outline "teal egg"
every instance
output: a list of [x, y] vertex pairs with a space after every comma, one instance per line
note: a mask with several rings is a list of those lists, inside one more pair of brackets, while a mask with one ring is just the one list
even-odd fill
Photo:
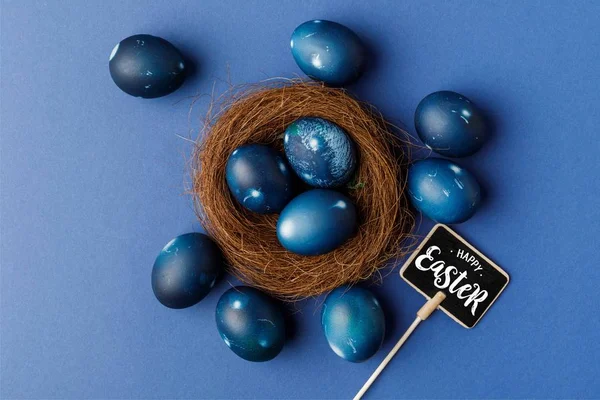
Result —
[[342, 286], [332, 291], [326, 298], [322, 309], [321, 322], [324, 333], [330, 347], [339, 357], [352, 362], [362, 362], [373, 356], [381, 347], [385, 334], [385, 316], [378, 300], [369, 290], [359, 287]]
[[167, 307], [177, 309], [189, 307], [199, 302], [209, 293], [224, 269], [224, 262], [220, 251], [216, 244], [206, 235], [194, 232], [178, 236], [169, 242], [162, 250], [157, 257], [152, 270], [151, 281], [153, 292], [158, 300]]
[[427, 96], [419, 103], [414, 117], [416, 131], [423, 142], [435, 152], [448, 157], [464, 157], [472, 154], [479, 150], [487, 140], [489, 128], [486, 126], [485, 119], [481, 111], [466, 96], [450, 91], [438, 91]]
[[285, 326], [283, 314], [273, 299], [257, 289], [246, 286], [237, 286], [226, 291], [219, 300], [216, 309], [216, 322], [218, 331], [225, 344], [238, 356], [248, 361], [261, 362], [270, 360], [279, 354], [285, 343]]
[[337, 191], [322, 189], [314, 189], [303, 193], [295, 198], [284, 208], [279, 217], [277, 225], [277, 236], [281, 246], [294, 253], [307, 256], [324, 254], [334, 250], [343, 244], [357, 231], [357, 214], [354, 204], [345, 196]]
[[436, 158], [430, 158], [417, 161], [410, 167], [408, 174], [408, 190], [412, 204], [426, 216], [435, 221], [448, 224], [462, 223], [472, 217], [480, 205], [481, 201], [481, 190], [478, 181], [468, 170], [449, 160]]
[[123, 91], [133, 96], [145, 98], [155, 98], [167, 95], [178, 89], [184, 82], [187, 70], [187, 66], [183, 56], [174, 45], [162, 38], [146, 34], [139, 34], [124, 39], [114, 47], [110, 55], [109, 64], [110, 75], [117, 86]]
[[335, 22], [324, 20], [312, 20], [299, 25], [292, 34], [290, 44], [292, 54], [297, 64], [303, 72], [313, 79], [321, 81], [332, 86], [341, 86], [349, 84], [358, 79], [364, 71], [368, 56], [365, 46], [357, 34], [347, 27]]
[[232, 195], [246, 209], [262, 214], [279, 213], [293, 197], [293, 184], [294, 174], [286, 163], [283, 154], [267, 146], [258, 144], [250, 144], [239, 147], [232, 152], [226, 165], [226, 181]]
[[284, 148], [286, 156], [292, 168], [301, 179], [308, 184], [315, 187], [328, 188], [341, 187], [352, 179], [357, 163], [357, 153], [353, 142], [345, 131], [333, 122], [321, 118], [311, 117], [304, 117], [295, 121], [288, 126], [284, 135]]

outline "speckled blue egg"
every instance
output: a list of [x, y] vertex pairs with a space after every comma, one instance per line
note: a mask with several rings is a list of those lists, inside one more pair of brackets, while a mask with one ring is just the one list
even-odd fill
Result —
[[277, 151], [267, 146], [256, 144], [252, 144], [239, 147], [233, 151], [226, 164], [226, 181], [233, 196], [241, 205], [250, 210], [262, 214], [279, 213], [291, 199], [294, 195], [293, 186], [294, 177], [283, 155]]
[[199, 233], [189, 233], [177, 237], [170, 241], [161, 251], [155, 261], [152, 271], [151, 281], [154, 294], [161, 303], [167, 307], [177, 309], [189, 307], [197, 303], [207, 295], [223, 271], [223, 259], [220, 251], [216, 244], [206, 235]]
[[336, 191], [324, 189], [314, 189], [303, 193], [292, 200], [284, 209], [279, 217], [277, 225], [277, 237], [282, 246], [293, 253], [307, 256], [325, 254], [337, 248], [349, 239], [355, 233], [357, 226], [357, 218], [355, 206], [347, 197]]
[[237, 286], [226, 291], [219, 300], [216, 309], [216, 320], [218, 332], [226, 345], [238, 356], [248, 361], [261, 362], [270, 360], [279, 354], [285, 343], [285, 328], [284, 317], [277, 303], [265, 294], [254, 288], [246, 286]]
[[409, 168], [408, 179], [408, 189], [412, 204], [426, 216], [438, 222], [452, 224], [464, 222], [472, 216], [480, 205], [481, 200], [480, 187], [476, 179], [470, 172], [451, 161], [437, 158], [430, 158], [416, 162]]
[[434, 151], [448, 157], [464, 157], [472, 154], [481, 148], [488, 138], [488, 130], [482, 113], [470, 100], [461, 94], [450, 91], [439, 91], [429, 95], [420, 102], [415, 113], [415, 125], [418, 135], [425, 144]]
[[361, 40], [352, 30], [341, 24], [324, 20], [312, 20], [299, 25], [292, 34], [290, 43], [292, 54], [297, 64], [303, 72], [311, 78], [325, 83], [332, 86], [343, 86], [351, 83], [360, 77], [364, 70], [367, 58], [367, 52]]
[[186, 64], [182, 55], [177, 48], [163, 38], [145, 34], [139, 34], [124, 39], [113, 48], [109, 60], [109, 68], [112, 79], [121, 90], [133, 96], [145, 98], [154, 98], [168, 95], [180, 87], [185, 80]]
[[321, 118], [305, 117], [295, 121], [288, 126], [284, 135], [284, 148], [286, 156], [291, 166], [299, 177], [309, 185], [324, 188], [330, 188], [342, 186], [351, 180], [355, 171], [357, 163], [357, 157], [354, 144], [345, 131], [336, 124]]
[[385, 319], [383, 311], [377, 299], [369, 290], [359, 287], [351, 287], [343, 286], [334, 290], [327, 296], [322, 309], [321, 322], [324, 333], [331, 348], [339, 357], [352, 362], [362, 362], [373, 356], [381, 347], [385, 333]]

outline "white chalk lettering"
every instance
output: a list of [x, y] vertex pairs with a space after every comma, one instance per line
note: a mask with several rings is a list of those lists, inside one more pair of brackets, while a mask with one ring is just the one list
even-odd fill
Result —
[[473, 305], [471, 309], [472, 314], [475, 315], [475, 311], [477, 307], [478, 304], [485, 300], [488, 296], [488, 292], [484, 290], [481, 290], [480, 285], [476, 283], [473, 285], [474, 289], [473, 293], [468, 297], [464, 304], [466, 306], [468, 306], [473, 301]]
[[[454, 275], [458, 274], [458, 270], [455, 267], [451, 266], [444, 270], [440, 270], [440, 273], [437, 273], [433, 275], [436, 276], [435, 282], [436, 286], [447, 287], [450, 283], [451, 279], [450, 274], [454, 274]], [[441, 262], [441, 266], [443, 267], [444, 266], [443, 262]]]
[[[433, 283], [439, 289], [448, 289], [451, 294], [455, 294], [460, 300], [465, 300], [464, 304], [465, 308], [471, 305], [471, 312], [474, 316], [478, 305], [488, 297], [488, 292], [482, 289], [478, 283], [470, 284], [466, 283], [460, 286], [461, 281], [466, 280], [469, 274], [465, 271], [459, 273], [455, 266], [447, 266], [443, 260], [434, 261], [434, 255], [441, 255], [441, 249], [437, 246], [430, 246], [425, 253], [417, 257], [415, 261], [416, 268], [422, 271], [432, 271], [435, 278]], [[457, 250], [457, 257], [461, 258], [472, 265], [480, 265], [478, 260], [473, 256], [461, 249]], [[428, 266], [424, 265], [427, 261], [431, 262]], [[456, 277], [452, 281], [452, 276]]]
[[427, 250], [425, 254], [421, 255], [416, 258], [415, 263], [416, 268], [422, 271], [426, 271], [430, 270], [431, 266], [427, 267], [423, 267], [422, 264], [424, 260], [430, 260], [430, 261], [434, 259], [432, 253], [436, 252], [439, 254], [441, 253], [441, 249], [439, 247], [435, 246], [430, 246]]
[[[459, 275], [452, 284], [449, 289], [450, 292], [453, 293], [457, 292], [458, 290], [456, 286], [464, 279], [467, 277], [467, 272], [465, 271], [459, 274]], [[453, 267], [451, 268], [455, 268], [455, 269], [457, 268]]]
[[[472, 289], [472, 287], [470, 284], [466, 284], [462, 286], [457, 290], [456, 294], [459, 299], [463, 299], [468, 298], [471, 296], [468, 294], [463, 294], [463, 293]], [[466, 307], [466, 303], [465, 301], [465, 305]]]
[[472, 255], [468, 252], [467, 252], [462, 249], [458, 249], [456, 253], [456, 257], [462, 259], [468, 263], [473, 267], [476, 267], [474, 271], [476, 271], [480, 269], [482, 269], [481, 264], [477, 258], [473, 255]]

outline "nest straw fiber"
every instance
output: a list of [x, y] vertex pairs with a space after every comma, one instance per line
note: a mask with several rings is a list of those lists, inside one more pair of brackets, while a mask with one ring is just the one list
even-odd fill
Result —
[[[193, 156], [193, 193], [198, 215], [204, 227], [221, 248], [228, 264], [229, 271], [243, 281], [284, 300], [296, 300], [320, 294], [344, 284], [352, 284], [368, 278], [388, 264], [390, 260], [404, 255], [407, 250], [405, 239], [411, 236], [414, 220], [405, 196], [406, 166], [408, 162], [408, 143], [400, 138], [398, 130], [389, 125], [374, 108], [353, 98], [344, 90], [299, 80], [284, 81], [235, 89], [219, 99], [209, 112]], [[226, 184], [225, 168], [229, 155], [239, 146], [252, 143], [267, 144], [281, 151], [283, 147], [283, 132], [292, 121], [305, 116], [319, 117], [332, 121], [344, 129], [355, 142], [359, 157], [357, 170], [354, 180], [341, 190], [352, 199], [357, 207], [359, 226], [356, 235], [336, 250], [320, 256], [300, 256], [287, 251], [279, 244], [276, 235], [277, 215], [261, 215], [246, 210], [233, 199]]]

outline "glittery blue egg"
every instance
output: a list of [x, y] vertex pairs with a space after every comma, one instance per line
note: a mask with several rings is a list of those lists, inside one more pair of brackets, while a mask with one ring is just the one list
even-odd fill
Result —
[[248, 361], [261, 362], [270, 360], [279, 354], [285, 343], [285, 326], [283, 314], [275, 301], [257, 289], [246, 286], [237, 286], [226, 291], [219, 300], [216, 309], [216, 320], [218, 332], [226, 345], [238, 356]]
[[339, 192], [323, 189], [314, 189], [303, 193], [292, 200], [284, 209], [279, 217], [277, 225], [277, 237], [282, 246], [291, 252], [302, 255], [318, 255], [327, 253], [337, 248], [349, 239], [355, 233], [357, 226], [357, 218], [355, 206], [348, 198]]
[[416, 162], [409, 168], [408, 179], [408, 189], [412, 204], [426, 216], [437, 222], [451, 224], [464, 222], [472, 216], [480, 205], [481, 198], [480, 187], [475, 177], [467, 170], [448, 160], [436, 158], [430, 158]]
[[326, 188], [339, 187], [349, 182], [353, 176], [357, 163], [357, 157], [354, 144], [345, 131], [337, 125], [322, 118], [304, 117], [295, 121], [288, 126], [284, 135], [284, 148], [286, 156], [291, 166], [299, 177], [308, 184], [312, 186]]
[[129, 37], [123, 40], [113, 48], [109, 61], [109, 68], [112, 79], [121, 90], [133, 96], [147, 98], [154, 98], [164, 96], [171, 93], [180, 87], [184, 81], [186, 70], [186, 63], [181, 53], [169, 42], [162, 38], [144, 34]]
[[481, 148], [488, 138], [488, 130], [482, 113], [469, 99], [462, 95], [451, 91], [439, 91], [429, 95], [420, 102], [415, 113], [415, 125], [417, 133], [423, 142], [434, 151], [448, 157], [464, 157], [472, 154]]
[[162, 250], [157, 257], [152, 270], [151, 282], [153, 291], [157, 299], [164, 305], [170, 308], [180, 309], [194, 305], [204, 298], [209, 292], [223, 271], [223, 259], [217, 245], [206, 235], [199, 233], [189, 233], [177, 237], [170, 241]]
[[361, 40], [353, 31], [341, 24], [324, 20], [312, 20], [299, 25], [294, 31], [290, 40], [292, 54], [296, 62], [302, 71], [311, 78], [325, 83], [332, 86], [341, 86], [349, 84], [358, 79], [364, 70], [367, 58], [367, 53]]
[[252, 211], [263, 214], [280, 212], [293, 196], [293, 181], [294, 177], [282, 154], [267, 146], [254, 144], [239, 147], [233, 151], [226, 164], [226, 181], [233, 196], [241, 205]]
[[327, 340], [331, 348], [339, 357], [352, 362], [362, 362], [373, 356], [381, 347], [385, 333], [385, 319], [383, 311], [377, 299], [369, 290], [359, 287], [351, 287], [343, 286], [334, 290], [327, 296], [322, 308], [321, 323]]

